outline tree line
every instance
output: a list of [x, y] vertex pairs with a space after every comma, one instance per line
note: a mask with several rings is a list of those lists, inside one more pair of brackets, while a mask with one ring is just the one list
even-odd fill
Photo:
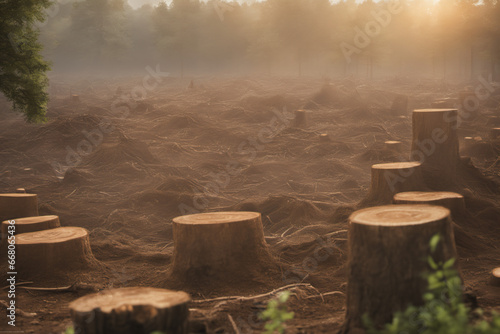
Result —
[[155, 6], [146, 5], [135, 10], [124, 0], [86, 0], [74, 2], [59, 0], [57, 11], [52, 13], [41, 28], [41, 37], [47, 58], [51, 60], [55, 69], [125, 70], [160, 62], [179, 75], [223, 71], [234, 72], [256, 71], [264, 73], [327, 74], [351, 75], [371, 78], [381, 74], [402, 75], [428, 74], [438, 77], [467, 79], [482, 73], [497, 73], [500, 57], [500, 2], [496, 0], [441, 0], [435, 4], [429, 0], [388, 0], [379, 2], [346, 0], [333, 3], [328, 0], [276, 0], [241, 2], [224, 2], [220, 0], [175, 0]]

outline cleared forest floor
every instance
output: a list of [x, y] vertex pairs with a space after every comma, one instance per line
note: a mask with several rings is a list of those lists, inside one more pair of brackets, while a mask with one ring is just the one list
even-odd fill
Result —
[[[295, 316], [287, 333], [333, 333], [343, 322], [345, 298], [341, 293], [318, 295], [335, 291], [344, 292], [346, 286], [347, 218], [366, 194], [370, 180], [370, 166], [375, 163], [406, 160], [411, 146], [411, 114], [395, 115], [388, 111], [397, 92], [410, 96], [409, 110], [429, 107], [434, 100], [457, 96], [464, 85], [449, 86], [439, 82], [395, 79], [371, 84], [349, 81], [334, 82], [325, 88], [324, 81], [313, 79], [247, 78], [207, 78], [194, 80], [194, 88], [188, 88], [190, 81], [165, 77], [155, 89], [144, 89], [142, 77], [111, 81], [93, 79], [76, 81], [63, 78], [53, 78], [50, 90], [49, 122], [43, 125], [26, 125], [21, 116], [10, 112], [7, 102], [0, 100], [0, 192], [12, 192], [21, 186], [40, 197], [40, 215], [53, 214], [60, 216], [62, 226], [77, 226], [89, 229], [92, 250], [104, 268], [90, 272], [68, 272], [66, 276], [26, 285], [40, 287], [63, 287], [78, 283], [72, 291], [52, 292], [17, 290], [16, 304], [25, 314], [18, 314], [16, 328], [27, 333], [60, 333], [71, 326], [67, 303], [89, 292], [111, 287], [146, 286], [185, 290], [196, 300], [226, 296], [247, 296], [265, 293], [289, 284], [304, 283], [294, 288], [289, 305]], [[280, 265], [275, 271], [258, 272], [253, 277], [191, 283], [169, 279], [168, 272], [173, 250], [171, 219], [194, 210], [201, 212], [224, 210], [256, 211], [261, 213], [267, 242]], [[475, 226], [466, 226], [467, 237], [457, 243], [466, 287], [476, 296], [480, 307], [500, 309], [500, 289], [488, 286], [489, 271], [500, 264], [500, 252], [497, 246], [500, 235], [500, 191], [469, 183], [463, 191], [469, 213], [475, 217]], [[255, 316], [264, 309], [269, 297], [258, 299], [192, 303], [192, 317], [199, 324], [204, 323], [209, 333], [234, 333], [228, 313], [244, 333], [262, 331], [263, 323]], [[500, 109], [492, 96], [488, 106], [481, 106], [477, 116], [464, 120], [459, 131], [460, 137], [482, 137], [461, 150], [482, 173], [500, 182], [500, 141], [490, 141], [491, 115], [500, 115]], [[307, 127], [296, 129], [291, 127], [294, 110], [309, 109]], [[383, 148], [386, 140], [401, 140], [406, 150], [401, 157]], [[123, 102], [118, 95], [143, 92], [143, 100]], [[327, 132], [331, 141], [321, 141], [319, 135]], [[9, 329], [5, 319], [0, 322], [0, 331]], [[0, 278], [5, 282], [5, 266], [2, 262]], [[78, 94], [80, 102], [71, 102], [71, 94]]]

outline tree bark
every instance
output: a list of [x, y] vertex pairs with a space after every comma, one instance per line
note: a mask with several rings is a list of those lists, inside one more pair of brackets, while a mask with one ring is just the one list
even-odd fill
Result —
[[[354, 212], [350, 217], [348, 244], [349, 248], [347, 303], [346, 322], [344, 328], [345, 333], [364, 326], [362, 318], [365, 313], [378, 328], [391, 321], [395, 312], [404, 310], [411, 305], [419, 305], [423, 303], [422, 297], [427, 288], [427, 283], [422, 274], [431, 271], [426, 260], [429, 255], [439, 262], [457, 257], [449, 210], [442, 207], [426, 205], [387, 205], [389, 206], [374, 207]], [[437, 233], [442, 237], [435, 253], [430, 253], [429, 240]]]
[[460, 163], [459, 146], [457, 131], [458, 113], [456, 109], [422, 109], [413, 111], [413, 132], [412, 151], [409, 159], [421, 162], [424, 180], [436, 190], [444, 190], [448, 189], [450, 184], [456, 181], [457, 175], [457, 169]]
[[172, 269], [172, 276], [182, 279], [193, 279], [219, 276], [229, 274], [233, 276], [250, 276], [253, 270], [259, 270], [264, 265], [269, 264], [272, 260], [265, 241], [260, 213], [250, 212], [216, 212], [190, 215], [178, 217], [173, 220], [173, 228], [174, 250]]
[[20, 234], [16, 236], [16, 268], [20, 276], [24, 279], [38, 277], [44, 278], [49, 277], [55, 277], [59, 273], [63, 273], [69, 270], [76, 270], [88, 268], [95, 260], [91, 251], [88, 232], [86, 229], [78, 227], [60, 227], [52, 229], [41, 231]]
[[361, 205], [388, 204], [392, 203], [393, 197], [396, 193], [406, 191], [425, 190], [424, 184], [421, 172], [421, 164], [417, 162], [401, 162], [397, 163], [386, 163], [373, 165], [371, 169], [371, 185], [367, 196], [361, 203]]
[[161, 289], [138, 287], [127, 287], [129, 288], [114, 289], [82, 297], [69, 304], [71, 315], [74, 325], [75, 333], [86, 334], [149, 334], [156, 331], [171, 334], [188, 334], [188, 320], [189, 310], [188, 305], [190, 298], [187, 293]]
[[38, 216], [38, 200], [36, 194], [9, 193], [7, 194], [0, 194], [0, 221], [18, 218]]

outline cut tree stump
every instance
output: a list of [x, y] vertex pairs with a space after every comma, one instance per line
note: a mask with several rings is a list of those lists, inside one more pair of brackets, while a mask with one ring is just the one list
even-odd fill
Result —
[[182, 216], [173, 219], [173, 229], [174, 249], [172, 271], [172, 276], [189, 279], [202, 279], [206, 277], [213, 277], [229, 273], [233, 276], [249, 276], [252, 271], [259, 270], [262, 266], [271, 262], [271, 258], [264, 236], [260, 213], [252, 212], [214, 212]]
[[400, 162], [396, 163], [392, 163], [376, 164], [371, 167], [371, 185], [367, 197], [361, 202], [365, 204], [388, 204], [392, 203], [393, 197], [396, 193], [407, 191], [425, 190], [423, 179], [421, 173], [421, 164], [417, 162]]
[[406, 115], [408, 110], [408, 96], [404, 95], [397, 95], [393, 101], [391, 108], [391, 112], [396, 115]]
[[303, 128], [307, 127], [307, 111], [305, 110], [296, 110], [295, 112], [295, 116], [294, 120], [293, 125], [295, 128]]
[[26, 193], [26, 192], [25, 188], [17, 188], [16, 191], [16, 193]]
[[450, 210], [452, 217], [457, 217], [465, 213], [465, 202], [464, 197], [460, 194], [452, 192], [404, 192], [394, 195], [394, 204], [425, 204], [442, 206]]
[[400, 141], [385, 141], [384, 144], [385, 149], [399, 153], [403, 151], [403, 143]]
[[80, 98], [79, 95], [75, 94], [72, 94], [71, 97], [71, 102], [76, 104], [80, 102]]
[[458, 111], [455, 109], [421, 109], [413, 111], [413, 132], [412, 151], [410, 155], [410, 160], [421, 162], [424, 179], [427, 183], [437, 187], [436, 191], [443, 188], [447, 189], [450, 183], [456, 182], [457, 176], [457, 169], [460, 164], [459, 147], [457, 132]]
[[90, 247], [88, 230], [78, 227], [59, 227], [52, 229], [20, 234], [16, 235], [16, 268], [20, 276], [24, 278], [36, 277], [40, 276], [47, 277], [53, 277], [58, 273], [65, 272], [72, 269], [76, 270], [88, 268], [95, 260]]
[[329, 135], [327, 134], [320, 134], [319, 138], [320, 140], [320, 142], [329, 142], [331, 141]]
[[500, 128], [494, 128], [490, 131], [490, 135], [491, 139], [496, 140], [496, 139], [500, 138]]
[[141, 287], [128, 287], [117, 289], [108, 290], [82, 297], [70, 303], [69, 308], [76, 333], [85, 334], [149, 334], [157, 331], [170, 334], [187, 334], [190, 296], [186, 292], [162, 289]]
[[500, 287], [500, 268], [496, 268], [492, 270], [489, 282], [489, 284], [496, 287]]
[[38, 202], [37, 195], [35, 194], [11, 193], [6, 194], [0, 194], [0, 221], [18, 218], [38, 216]]
[[15, 224], [9, 222], [13, 220], [2, 221], [1, 226], [2, 243], [7, 235], [8, 227], [13, 225], [14, 229], [11, 228], [10, 231], [14, 230], [14, 236], [23, 233], [27, 233], [41, 231], [60, 227], [59, 217], [55, 215], [47, 215], [45, 216], [41, 216], [21, 218], [14, 220]]
[[[422, 305], [422, 297], [427, 289], [427, 281], [422, 275], [431, 270], [426, 260], [429, 255], [439, 262], [457, 257], [451, 220], [449, 210], [443, 207], [427, 205], [387, 205], [389, 206], [374, 207], [356, 211], [350, 217], [348, 242], [349, 248], [347, 303], [346, 321], [343, 332], [350, 332], [363, 327], [362, 317], [366, 313], [377, 327], [390, 322], [395, 312], [404, 310], [410, 305]], [[431, 254], [429, 242], [436, 233], [440, 235], [440, 241], [435, 252]]]

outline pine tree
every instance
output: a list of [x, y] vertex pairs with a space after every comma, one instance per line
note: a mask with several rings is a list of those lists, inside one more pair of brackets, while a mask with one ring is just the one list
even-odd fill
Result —
[[45, 17], [44, 10], [51, 5], [51, 0], [0, 0], [0, 90], [12, 104], [15, 111], [23, 112], [28, 122], [42, 122], [46, 120], [46, 112], [48, 97], [46, 90], [48, 83], [46, 72], [51, 68], [41, 55], [42, 45], [38, 42], [39, 30], [33, 25], [39, 21], [43, 21]]

